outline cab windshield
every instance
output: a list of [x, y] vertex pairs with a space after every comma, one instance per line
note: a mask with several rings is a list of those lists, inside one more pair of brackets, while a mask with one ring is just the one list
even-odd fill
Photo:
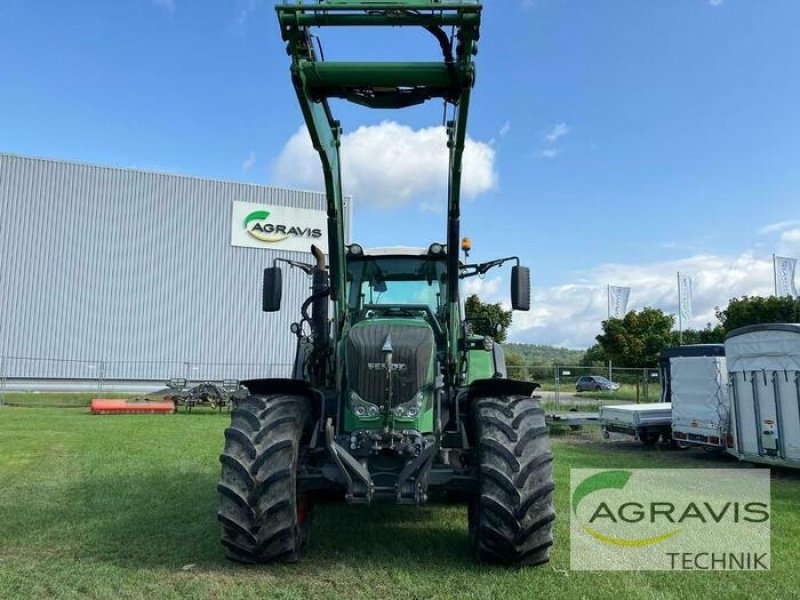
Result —
[[437, 313], [445, 302], [446, 276], [446, 263], [444, 259], [424, 256], [414, 257], [367, 257], [348, 260], [348, 303], [351, 311], [360, 311], [364, 305], [407, 305], [411, 304], [428, 305], [433, 313]]

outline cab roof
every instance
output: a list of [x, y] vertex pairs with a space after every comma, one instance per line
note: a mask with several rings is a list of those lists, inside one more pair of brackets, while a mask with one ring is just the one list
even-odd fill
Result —
[[427, 255], [427, 249], [425, 248], [415, 247], [396, 246], [392, 247], [382, 247], [366, 249], [364, 251], [365, 256], [395, 256], [399, 255], [404, 256], [414, 256]]

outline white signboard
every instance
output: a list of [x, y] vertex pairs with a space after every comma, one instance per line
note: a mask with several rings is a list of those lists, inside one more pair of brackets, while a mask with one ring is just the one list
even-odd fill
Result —
[[324, 211], [293, 208], [276, 205], [267, 205], [234, 201], [232, 208], [231, 235], [231, 245], [239, 247], [285, 250], [303, 252], [310, 252], [312, 243], [328, 253], [327, 217]]

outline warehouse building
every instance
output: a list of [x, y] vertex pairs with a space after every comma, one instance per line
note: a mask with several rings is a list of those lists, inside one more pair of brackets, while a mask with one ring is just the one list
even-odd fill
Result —
[[261, 273], [277, 257], [309, 262], [311, 243], [327, 248], [325, 196], [319, 193], [177, 175], [0, 154], [0, 375], [3, 379], [60, 377], [76, 379], [158, 380], [180, 377], [196, 380], [274, 376], [288, 374], [296, 342], [288, 330], [309, 292], [309, 281], [298, 269], [284, 272], [284, 311], [269, 315], [260, 310]]

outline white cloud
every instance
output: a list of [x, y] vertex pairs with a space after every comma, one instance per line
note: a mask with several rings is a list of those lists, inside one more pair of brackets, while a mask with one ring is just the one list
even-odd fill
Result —
[[555, 125], [551, 131], [545, 135], [545, 140], [549, 143], [554, 143], [560, 138], [568, 134], [570, 130], [566, 123], [561, 122]]
[[[391, 207], [408, 203], [447, 189], [448, 149], [446, 145], [446, 133], [444, 127], [431, 127], [416, 130], [393, 121], [384, 121], [378, 125], [361, 127], [343, 136], [341, 151], [342, 157], [342, 177], [345, 193], [352, 195], [361, 203], [384, 207]], [[322, 173], [319, 158], [313, 148], [305, 126], [301, 127], [287, 142], [274, 163], [274, 178], [278, 184], [314, 189], [323, 189]], [[498, 178], [495, 169], [495, 150], [488, 144], [468, 138], [465, 145], [462, 190], [465, 198], [474, 198], [496, 187]]]
[[[749, 250], [737, 256], [730, 257], [717, 255], [700, 254], [680, 259], [643, 264], [627, 263], [602, 264], [588, 271], [575, 273], [573, 283], [546, 288], [537, 288], [534, 280], [531, 312], [514, 312], [514, 321], [509, 336], [512, 341], [548, 344], [573, 348], [584, 348], [594, 343], [594, 338], [600, 331], [600, 322], [607, 318], [606, 285], [610, 283], [632, 287], [629, 308], [638, 310], [646, 306], [658, 308], [672, 314], [677, 311], [677, 291], [676, 274], [679, 270], [693, 277], [693, 318], [683, 327], [702, 328], [709, 322], [716, 323], [715, 306], [725, 307], [731, 298], [747, 295], [770, 295], [773, 291], [772, 257], [757, 256]], [[502, 281], [497, 284], [502, 298], [507, 299], [506, 284]], [[800, 229], [796, 234], [797, 249], [800, 249]]]
[[245, 29], [250, 16], [257, 10], [259, 4], [259, 0], [246, 0], [239, 10], [237, 16], [236, 22], [242, 33]]
[[174, 12], [176, 7], [175, 0], [152, 0], [152, 4], [157, 7], [165, 10], [169, 12]]
[[242, 165], [242, 171], [247, 172], [251, 170], [255, 166], [257, 161], [255, 152], [251, 151], [243, 162]]
[[709, 0], [709, 4], [714, 7], [718, 7], [722, 4], [724, 0]]
[[778, 254], [785, 256], [797, 257], [800, 256], [800, 228], [783, 231], [780, 237], [778, 245]]
[[483, 302], [500, 302], [503, 298], [502, 289], [503, 279], [499, 276], [490, 278], [474, 276], [463, 280], [463, 292], [465, 298], [473, 294], [477, 294]]
[[545, 148], [540, 152], [538, 156], [545, 159], [553, 159], [561, 153], [561, 150], [557, 148]]
[[544, 135], [544, 148], [535, 154], [536, 157], [546, 159], [553, 159], [562, 153], [562, 149], [553, 145], [560, 139], [568, 134], [570, 130], [569, 126], [566, 123], [562, 122], [555, 125], [549, 132]]
[[501, 138], [504, 137], [510, 132], [511, 128], [511, 121], [507, 120], [502, 126], [499, 131], [499, 135]]
[[774, 223], [762, 227], [757, 231], [761, 235], [767, 235], [780, 232], [789, 229], [800, 227], [800, 219], [796, 219], [794, 220], [787, 220]]

